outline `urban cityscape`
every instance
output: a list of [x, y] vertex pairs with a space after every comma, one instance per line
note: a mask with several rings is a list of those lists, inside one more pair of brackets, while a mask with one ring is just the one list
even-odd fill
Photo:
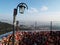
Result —
[[5, 0], [0, 0], [0, 6], [1, 4], [0, 11], [0, 45], [60, 45], [60, 8], [59, 3], [60, 5], [60, 0], [7, 0], [3, 1]]

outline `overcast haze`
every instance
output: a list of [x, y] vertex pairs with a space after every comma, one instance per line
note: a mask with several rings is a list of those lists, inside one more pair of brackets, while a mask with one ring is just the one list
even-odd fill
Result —
[[13, 9], [21, 2], [23, 2], [27, 4], [28, 6], [28, 10], [25, 10], [24, 14], [22, 15], [18, 13], [17, 18], [17, 20], [22, 21], [60, 21], [60, 0], [0, 0], [0, 21], [4, 20], [8, 21], [6, 20], [11, 21], [12, 21], [13, 17]]

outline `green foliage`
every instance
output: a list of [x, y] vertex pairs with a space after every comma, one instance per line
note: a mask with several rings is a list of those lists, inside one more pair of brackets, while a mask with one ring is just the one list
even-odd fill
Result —
[[4, 22], [0, 22], [0, 35], [8, 32], [12, 31], [13, 27], [12, 29], [12, 25]]

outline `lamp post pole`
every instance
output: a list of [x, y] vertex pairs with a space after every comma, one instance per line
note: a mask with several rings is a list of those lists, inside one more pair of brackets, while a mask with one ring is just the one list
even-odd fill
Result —
[[15, 21], [17, 13], [16, 14], [16, 9], [14, 9], [13, 16], [13, 34], [12, 38], [13, 38], [12, 42], [13, 44], [11, 45], [14, 45], [14, 41], [15, 43], [14, 39], [15, 35], [14, 36], [15, 32]]
[[11, 45], [14, 45], [15, 39], [15, 31], [16, 19], [18, 8], [19, 8], [20, 13], [23, 14], [26, 7], [28, 10], [28, 6], [24, 3], [19, 3], [15, 9], [14, 7], [13, 18], [13, 34], [12, 38], [13, 38], [12, 42], [13, 44]]
[[52, 35], [52, 20], [50, 23], [50, 35]]
[[19, 31], [19, 26], [18, 28], [19, 21], [16, 21], [16, 31]]

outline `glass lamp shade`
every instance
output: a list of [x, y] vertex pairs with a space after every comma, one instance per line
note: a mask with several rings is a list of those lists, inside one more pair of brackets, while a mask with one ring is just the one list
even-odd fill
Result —
[[23, 14], [25, 9], [25, 8], [26, 7], [22, 6], [20, 7], [19, 8], [19, 13]]

